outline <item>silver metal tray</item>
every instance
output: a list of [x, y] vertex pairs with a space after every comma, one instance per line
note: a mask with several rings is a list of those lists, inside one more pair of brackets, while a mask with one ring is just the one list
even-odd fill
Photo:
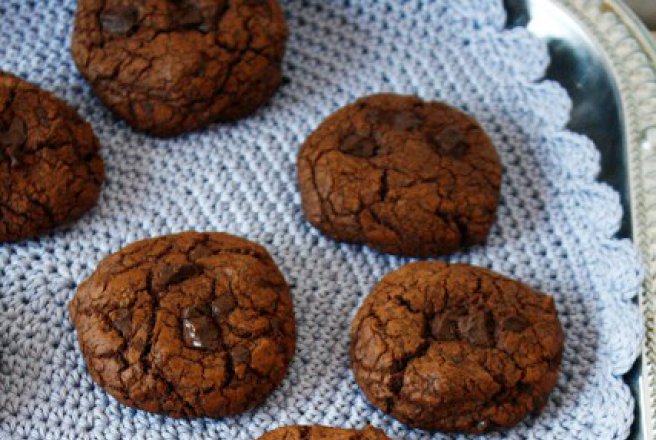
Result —
[[636, 401], [636, 416], [630, 439], [656, 439], [656, 389], [654, 385], [656, 370], [656, 335], [653, 323], [656, 318], [656, 65], [656, 44], [648, 31], [631, 10], [620, 0], [505, 0], [508, 16], [508, 27], [525, 26], [534, 34], [547, 42], [552, 59], [547, 78], [560, 82], [567, 90], [573, 102], [573, 109], [568, 129], [586, 135], [594, 141], [601, 153], [602, 169], [600, 179], [613, 186], [620, 193], [625, 215], [618, 236], [632, 238], [641, 251], [646, 268], [646, 279], [639, 299], [646, 325], [646, 335], [641, 358], [625, 378], [632, 390]]

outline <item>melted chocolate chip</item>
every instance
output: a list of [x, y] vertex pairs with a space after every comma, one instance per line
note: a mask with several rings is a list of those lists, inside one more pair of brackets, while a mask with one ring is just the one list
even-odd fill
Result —
[[481, 347], [490, 347], [494, 345], [494, 319], [492, 313], [488, 310], [474, 310], [464, 319], [460, 323], [460, 330], [463, 337], [473, 345]]
[[197, 246], [190, 252], [190, 259], [194, 261], [212, 255], [212, 253], [211, 249], [204, 245], [201, 244]]
[[124, 6], [119, 6], [103, 10], [99, 16], [102, 29], [106, 32], [119, 35], [128, 35], [134, 28], [138, 20], [138, 11], [135, 6], [128, 5]]
[[27, 128], [25, 123], [22, 119], [18, 117], [14, 117], [8, 127], [5, 131], [0, 133], [0, 147], [12, 147], [16, 146], [20, 147], [26, 142], [27, 136]]
[[549, 359], [549, 366], [551, 369], [555, 369], [559, 367], [561, 363], [562, 358], [562, 354], [559, 354], [557, 357]]
[[212, 313], [218, 318], [224, 317], [230, 314], [237, 306], [237, 302], [233, 296], [229, 293], [220, 296], [212, 302]]
[[1, 160], [3, 155], [9, 157], [12, 167], [20, 164], [21, 159], [23, 152], [23, 147], [27, 139], [27, 128], [25, 123], [20, 117], [14, 117], [8, 128], [4, 131], [0, 132], [0, 158]]
[[353, 156], [363, 158], [369, 158], [375, 156], [377, 152], [377, 145], [372, 139], [363, 137], [356, 134], [352, 134], [346, 137], [339, 147], [340, 152]]
[[395, 129], [404, 131], [416, 129], [423, 124], [423, 117], [417, 113], [409, 111], [400, 112], [394, 116], [392, 125]]
[[530, 324], [523, 318], [515, 316], [512, 316], [505, 319], [503, 323], [503, 329], [509, 331], [518, 333], [524, 331]]
[[182, 9], [181, 13], [177, 16], [177, 22], [180, 27], [185, 28], [197, 28], [201, 30], [207, 31], [208, 29], [207, 25], [204, 25], [204, 19], [201, 11], [195, 7], [191, 6]]
[[124, 338], [128, 338], [131, 334], [132, 328], [131, 315], [129, 310], [125, 309], [118, 309], [111, 317], [113, 326]]
[[176, 6], [172, 13], [173, 26], [178, 29], [189, 29], [198, 30], [202, 32], [208, 32], [210, 27], [204, 16], [203, 12], [198, 4], [198, 2], [193, 0], [175, 0], [174, 2]]
[[242, 346], [235, 346], [231, 351], [231, 355], [232, 359], [235, 364], [239, 364], [248, 363], [250, 359], [250, 352], [246, 347]]
[[370, 123], [377, 125], [383, 125], [395, 130], [404, 131], [412, 130], [418, 128], [423, 124], [424, 120], [423, 116], [416, 112], [408, 110], [394, 111], [396, 110], [383, 110], [374, 108], [369, 111], [367, 118]]
[[172, 285], [178, 284], [200, 273], [200, 268], [193, 264], [165, 264], [157, 267], [153, 272], [153, 279], [152, 283], [153, 289], [157, 292], [161, 291]]
[[476, 429], [482, 431], [486, 430], [489, 426], [489, 424], [487, 421], [483, 420], [476, 422]]
[[210, 4], [200, 4], [199, 0], [178, 0], [178, 4], [182, 6], [177, 22], [178, 27], [184, 29], [184, 28], [196, 30], [205, 33], [216, 30], [222, 14], [226, 11], [229, 6], [229, 0], [215, 1]]
[[215, 350], [219, 348], [220, 344], [220, 334], [219, 329], [212, 316], [210, 305], [204, 305], [197, 305], [191, 306], [183, 310], [182, 318], [182, 333], [184, 342], [187, 346], [198, 349]]
[[271, 320], [271, 327], [274, 333], [281, 334], [283, 329], [282, 330], [282, 325], [281, 321], [277, 317], [273, 317]]
[[438, 154], [442, 154], [457, 158], [463, 156], [469, 149], [469, 145], [466, 141], [465, 135], [456, 127], [452, 126], [448, 126], [439, 131], [429, 132], [426, 136], [427, 141]]
[[459, 340], [458, 321], [457, 317], [447, 315], [435, 318], [431, 326], [431, 334], [436, 340], [445, 341]]

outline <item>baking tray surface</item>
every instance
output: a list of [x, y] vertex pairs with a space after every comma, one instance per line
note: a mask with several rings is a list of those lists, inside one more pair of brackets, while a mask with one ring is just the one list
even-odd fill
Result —
[[622, 1], [548, 0], [507, 0], [508, 27], [524, 26], [548, 44], [551, 61], [546, 77], [557, 81], [569, 92], [573, 105], [568, 128], [593, 140], [601, 155], [601, 170], [599, 178], [619, 192], [624, 213], [617, 237], [632, 238], [641, 251], [646, 270], [644, 286], [638, 301], [645, 320], [646, 334], [642, 355], [625, 378], [636, 400], [635, 419], [630, 439], [653, 439], [656, 433], [655, 395], [653, 382], [656, 357], [656, 339], [654, 333], [654, 290], [656, 227], [656, 79], [655, 71], [656, 47], [652, 36], [633, 12]]

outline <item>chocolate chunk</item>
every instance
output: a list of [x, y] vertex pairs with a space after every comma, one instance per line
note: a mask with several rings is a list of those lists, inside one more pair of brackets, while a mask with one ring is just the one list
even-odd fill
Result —
[[494, 345], [494, 319], [492, 313], [488, 310], [475, 309], [465, 319], [460, 320], [460, 329], [462, 336], [472, 344], [481, 347], [490, 347]]
[[211, 249], [206, 246], [202, 244], [200, 244], [194, 248], [190, 254], [190, 259], [193, 261], [199, 260], [199, 259], [212, 255], [212, 253]]
[[464, 134], [458, 127], [451, 125], [438, 131], [432, 131], [427, 133], [426, 136], [427, 141], [437, 153], [446, 155], [457, 158], [462, 157], [469, 149], [469, 145]]
[[244, 346], [239, 345], [234, 347], [231, 351], [231, 355], [232, 359], [235, 364], [242, 364], [250, 362], [250, 351]]
[[516, 316], [512, 316], [507, 318], [503, 321], [503, 329], [509, 331], [518, 333], [523, 331], [530, 326], [529, 324], [524, 318]]
[[0, 133], [0, 152], [10, 158], [12, 167], [18, 166], [21, 161], [23, 147], [27, 139], [27, 128], [25, 123], [20, 117], [14, 117], [6, 131]]
[[371, 108], [368, 113], [368, 121], [374, 125], [379, 125], [401, 131], [407, 131], [419, 128], [423, 124], [424, 120], [423, 116], [415, 111], [405, 110], [385, 110], [377, 108]]
[[271, 327], [274, 332], [278, 334], [280, 334], [283, 330], [282, 322], [279, 319], [275, 317], [271, 320]]
[[27, 128], [25, 123], [22, 119], [18, 117], [14, 117], [8, 128], [4, 132], [0, 132], [0, 147], [19, 147], [25, 144], [27, 137]]
[[216, 318], [223, 318], [230, 314], [237, 306], [237, 302], [232, 294], [226, 293], [216, 298], [212, 303], [212, 312]]
[[438, 316], [433, 320], [431, 328], [431, 334], [436, 340], [449, 341], [459, 339], [458, 320], [459, 318], [447, 315], [442, 316]]
[[420, 127], [423, 123], [423, 118], [420, 114], [410, 111], [403, 111], [394, 115], [393, 121], [391, 125], [394, 129], [406, 131], [415, 129]]
[[173, 285], [178, 284], [196, 275], [201, 272], [200, 268], [194, 264], [172, 264], [166, 263], [155, 268], [153, 272], [153, 278], [152, 282], [153, 288], [156, 292], [162, 291]]
[[173, 12], [171, 31], [188, 30], [196, 30], [205, 33], [216, 31], [220, 16], [226, 10], [229, 5], [228, 0], [217, 0], [203, 3], [199, 0], [172, 0], [176, 7]]
[[369, 158], [376, 155], [377, 146], [374, 140], [354, 134], [352, 134], [345, 138], [339, 146], [339, 151], [346, 154], [362, 158]]
[[200, 349], [217, 350], [220, 346], [220, 331], [212, 316], [210, 305], [195, 305], [184, 309], [182, 316], [182, 328], [183, 340], [187, 346]]
[[134, 28], [138, 20], [138, 9], [134, 6], [127, 5], [123, 6], [118, 6], [111, 8], [104, 9], [99, 16], [100, 23], [103, 31], [110, 33], [124, 36], [129, 34]]
[[209, 29], [204, 19], [202, 11], [199, 9], [198, 5], [191, 1], [182, 1], [178, 2], [181, 6], [176, 13], [176, 17], [174, 17], [179, 28], [195, 28], [202, 31], [207, 32]]
[[111, 317], [113, 326], [115, 327], [124, 338], [130, 337], [132, 329], [131, 316], [130, 311], [126, 309], [118, 309]]

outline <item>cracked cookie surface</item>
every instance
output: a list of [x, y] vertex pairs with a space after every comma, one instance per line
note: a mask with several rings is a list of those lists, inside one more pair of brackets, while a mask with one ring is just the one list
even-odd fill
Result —
[[309, 137], [302, 147], [298, 159], [298, 176], [303, 208], [307, 220], [324, 233], [339, 241], [362, 243], [381, 251], [395, 254], [424, 257], [450, 253], [462, 247], [484, 242], [495, 219], [501, 183], [501, 165], [494, 146], [476, 121], [462, 112], [439, 102], [425, 102], [415, 97], [386, 94], [365, 97], [331, 115]]
[[540, 413], [557, 381], [563, 349], [564, 337], [553, 300], [521, 283], [484, 269], [466, 265], [435, 262], [418, 262], [409, 264], [385, 276], [374, 288], [356, 315], [351, 328], [351, 364], [357, 382], [369, 400], [380, 409], [412, 427], [433, 430], [477, 433], [514, 426], [529, 413]]
[[281, 64], [285, 50], [287, 31], [283, 11], [276, 0], [78, 0], [72, 44], [73, 57], [80, 71], [105, 105], [135, 128], [159, 136], [171, 136], [200, 128], [213, 122], [235, 120], [251, 114], [272, 96], [281, 83]]
[[96, 270], [79, 288], [68, 307], [89, 372], [96, 382], [119, 401], [133, 407], [174, 417], [221, 417], [240, 413], [259, 405], [281, 383], [295, 351], [295, 321], [288, 285], [266, 250], [253, 242], [227, 234], [187, 232], [135, 242], [101, 261]]
[[0, 242], [30, 238], [77, 219], [96, 204], [104, 177], [103, 162], [99, 155], [99, 143], [90, 125], [83, 120], [76, 111], [53, 95], [11, 74], [0, 72]]
[[321, 426], [291, 426], [278, 429], [265, 434], [257, 440], [391, 440], [383, 432], [370, 426], [362, 430], [341, 429]]

